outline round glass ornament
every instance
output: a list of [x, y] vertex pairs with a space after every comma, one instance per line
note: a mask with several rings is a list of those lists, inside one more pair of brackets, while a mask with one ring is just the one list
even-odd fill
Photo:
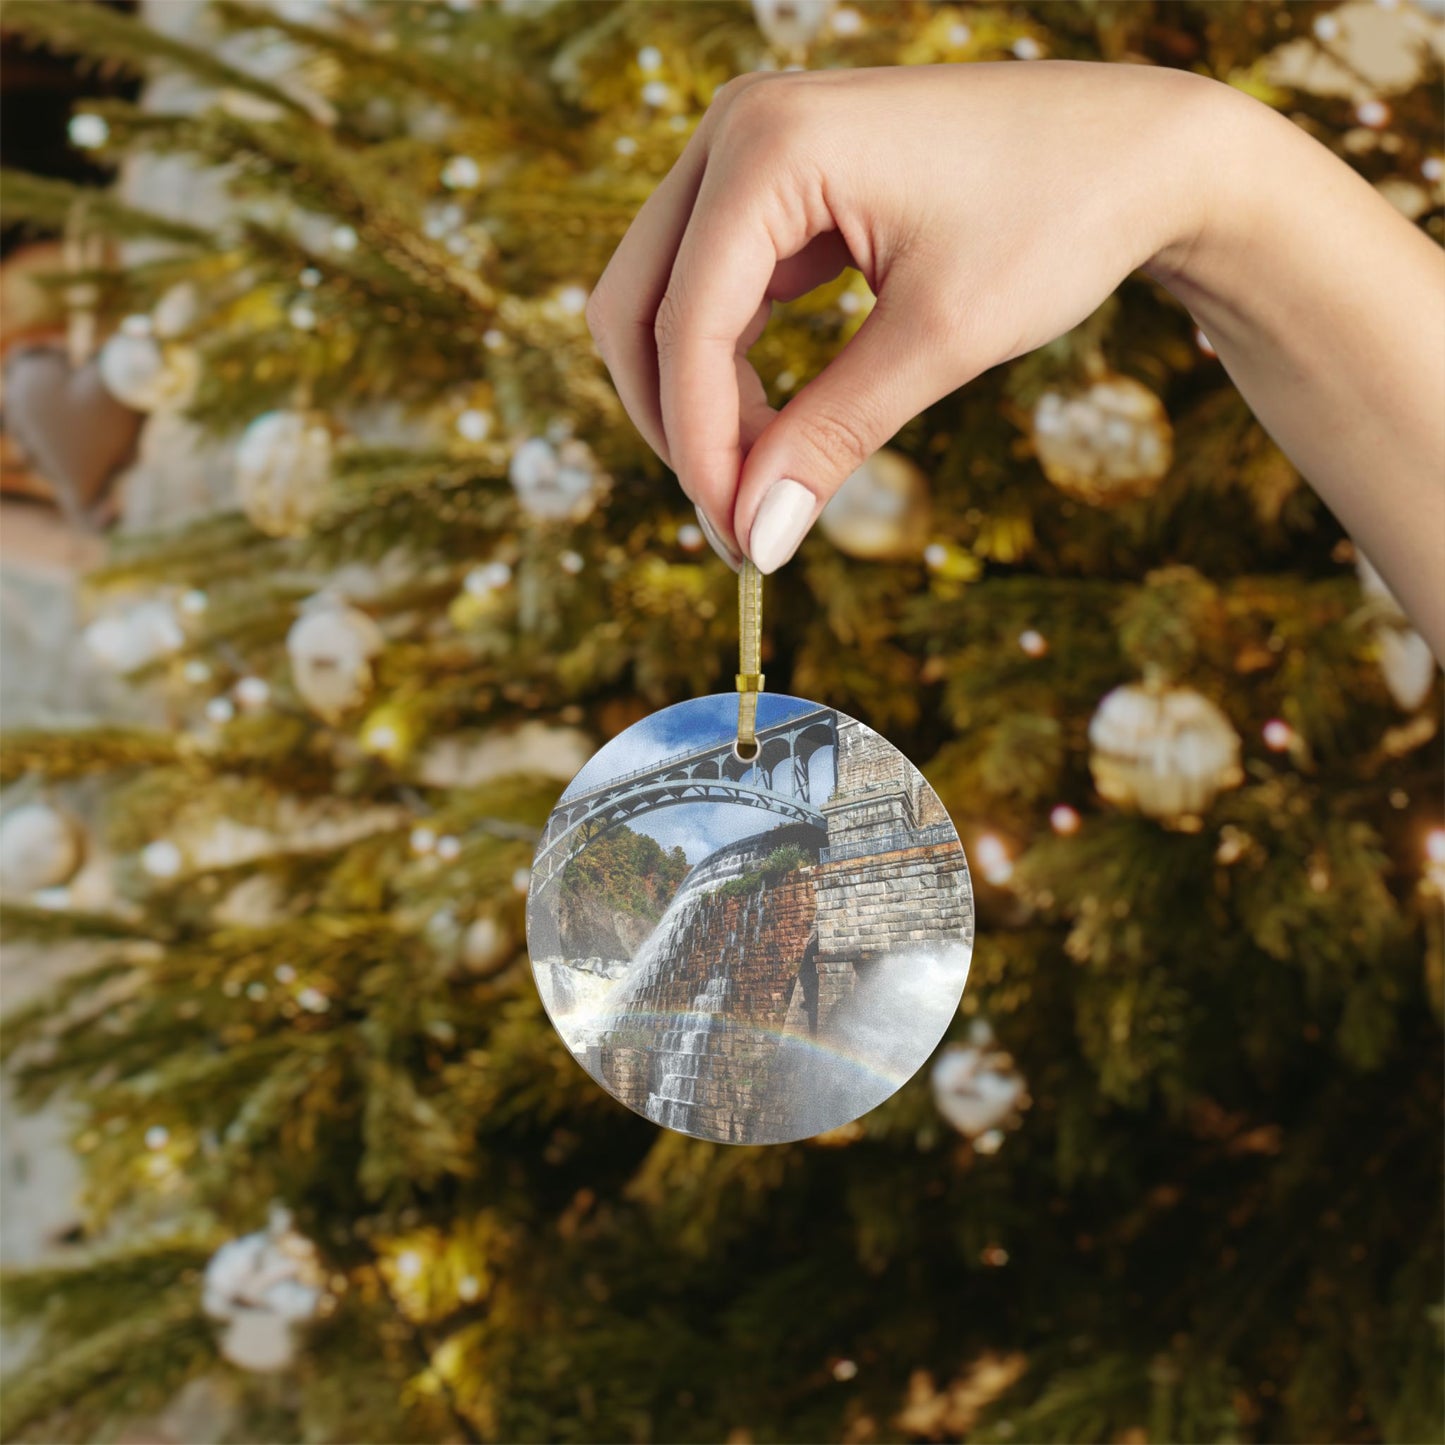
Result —
[[699, 1138], [741, 1144], [782, 1143], [845, 1125], [888, 1098], [927, 1061], [955, 1013], [967, 977], [975, 928], [971, 879], [958, 835], [936, 795], [910, 761], [871, 728], [831, 708], [782, 694], [759, 694], [755, 754], [739, 755], [737, 694], [718, 694], [676, 704], [631, 726], [599, 751], [569, 784], [543, 830], [531, 873], [527, 914], [529, 948], [541, 1000], [567, 1047], [593, 1078], [628, 1107], [659, 1124]]

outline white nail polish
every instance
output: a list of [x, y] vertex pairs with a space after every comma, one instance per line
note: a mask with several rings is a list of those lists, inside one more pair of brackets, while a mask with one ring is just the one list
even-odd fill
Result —
[[736, 573], [741, 567], [741, 557], [723, 541], [708, 518], [699, 507], [695, 507], [698, 524], [709, 544], [717, 555]]
[[796, 480], [784, 478], [774, 482], [765, 495], [753, 522], [749, 538], [749, 550], [753, 561], [761, 573], [769, 575], [791, 558], [812, 525], [819, 507], [814, 493]]

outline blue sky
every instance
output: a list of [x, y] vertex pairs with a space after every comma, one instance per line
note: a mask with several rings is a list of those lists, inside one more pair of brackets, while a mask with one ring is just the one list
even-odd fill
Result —
[[[694, 699], [669, 707], [640, 721], [603, 747], [578, 773], [563, 795], [564, 799], [590, 790], [616, 777], [653, 764], [675, 754], [735, 739], [737, 722], [737, 693], [725, 693]], [[786, 821], [761, 809], [725, 804], [701, 804], [661, 808], [631, 821], [629, 826], [656, 839], [665, 849], [681, 846], [692, 864], [718, 848]], [[765, 728], [816, 709], [817, 704], [785, 695], [764, 693], [759, 700], [758, 728]], [[810, 789], [816, 799], [831, 794], [833, 779], [831, 757], [816, 758]]]

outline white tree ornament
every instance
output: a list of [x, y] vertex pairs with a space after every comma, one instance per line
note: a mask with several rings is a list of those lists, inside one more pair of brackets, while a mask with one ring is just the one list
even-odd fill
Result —
[[835, 0], [751, 0], [757, 26], [770, 44], [791, 56], [800, 56], [822, 31], [835, 7]]
[[604, 479], [589, 447], [579, 440], [568, 438], [555, 445], [550, 439], [537, 437], [522, 442], [513, 454], [509, 467], [509, 478], [523, 509], [536, 518], [544, 520], [582, 520], [592, 510]]
[[1104, 697], [1089, 725], [1090, 765], [1099, 794], [1109, 802], [1173, 824], [1206, 811], [1217, 794], [1242, 782], [1239, 736], [1219, 706], [1192, 689], [1132, 683], [1115, 689]]
[[265, 413], [246, 428], [236, 452], [237, 489], [245, 514], [260, 531], [276, 537], [302, 535], [324, 507], [329, 493], [335, 440], [324, 413], [294, 410]]
[[83, 636], [86, 648], [96, 659], [115, 672], [126, 674], [158, 661], [181, 648], [185, 641], [185, 634], [170, 603], [161, 599], [147, 599], [95, 620], [86, 627]]
[[134, 334], [123, 331], [109, 338], [102, 347], [97, 362], [100, 375], [107, 390], [121, 403], [136, 410], [146, 412], [184, 407], [189, 401], [199, 378], [199, 359], [190, 347], [177, 344], [164, 344], [151, 334]]
[[226, 1325], [220, 1341], [221, 1353], [234, 1364], [255, 1372], [270, 1372], [286, 1368], [295, 1359], [295, 1327], [316, 1317], [325, 1299], [324, 1277], [314, 1245], [292, 1228], [288, 1211], [274, 1207], [267, 1228], [226, 1243], [208, 1262], [204, 1276], [203, 1307], [207, 1315]]
[[1046, 392], [1037, 402], [1032, 419], [1033, 439], [1038, 460], [1048, 480], [1065, 493], [1094, 505], [1105, 505], [1151, 494], [1168, 471], [1172, 461], [1173, 431], [1162, 403], [1147, 387], [1127, 376], [1108, 374], [1077, 393]]
[[886, 447], [877, 451], [848, 477], [824, 509], [819, 520], [820, 529], [842, 553], [864, 560], [895, 561], [915, 559], [922, 555], [928, 539], [931, 507], [927, 481], [923, 473], [910, 459]]
[[384, 640], [375, 622], [364, 613], [335, 598], [324, 595], [313, 599], [290, 629], [286, 641], [293, 683], [308, 707], [327, 722], [335, 722], [366, 699], [372, 688], [372, 659], [382, 651]]
[[0, 821], [0, 885], [9, 893], [28, 894], [67, 883], [79, 869], [84, 855], [84, 835], [78, 823], [68, 815], [42, 801], [13, 808]]
[[1016, 1068], [1010, 1055], [996, 1045], [990, 1026], [980, 1019], [972, 1026], [968, 1045], [950, 1044], [939, 1054], [930, 1077], [936, 1108], [955, 1130], [974, 1141], [993, 1131], [1018, 1122], [1019, 1115], [1030, 1103], [1026, 1080]]
[[1415, 711], [1428, 698], [1438, 664], [1424, 638], [1410, 626], [1406, 615], [1376, 569], [1362, 553], [1357, 553], [1357, 570], [1363, 596], [1376, 605], [1378, 619], [1373, 634], [1378, 659], [1387, 687], [1398, 706], [1406, 711]]

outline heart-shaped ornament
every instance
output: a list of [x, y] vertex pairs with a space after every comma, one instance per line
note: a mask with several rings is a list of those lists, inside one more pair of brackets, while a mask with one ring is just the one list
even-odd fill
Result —
[[95, 507], [122, 466], [131, 458], [144, 417], [116, 400], [105, 387], [94, 359], [76, 367], [61, 348], [48, 346], [17, 350], [6, 359], [4, 373], [5, 427], [54, 491], [59, 504], [72, 524], [90, 524]]

